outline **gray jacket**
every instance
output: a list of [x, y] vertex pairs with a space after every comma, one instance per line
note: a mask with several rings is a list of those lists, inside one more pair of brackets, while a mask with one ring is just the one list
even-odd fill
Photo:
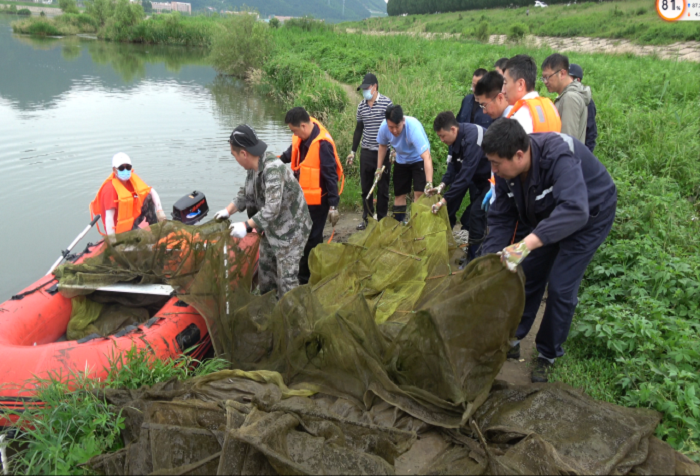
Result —
[[302, 189], [290, 169], [283, 164], [273, 153], [269, 152], [259, 159], [258, 171], [248, 170], [245, 184], [240, 190], [233, 202], [239, 211], [247, 211], [248, 215], [255, 223], [258, 230], [262, 230], [276, 254], [305, 245], [311, 230], [311, 219]]
[[577, 81], [572, 81], [563, 91], [562, 93], [554, 102], [561, 117], [562, 127], [560, 132], [572, 136], [585, 144], [588, 113], [588, 105], [591, 100], [591, 91], [589, 87], [583, 85]]

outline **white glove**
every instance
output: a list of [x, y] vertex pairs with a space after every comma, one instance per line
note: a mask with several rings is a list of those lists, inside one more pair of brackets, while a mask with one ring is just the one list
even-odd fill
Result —
[[227, 208], [224, 209], [219, 211], [215, 214], [215, 220], [221, 220], [226, 219], [230, 217], [230, 214]]
[[432, 205], [431, 210], [431, 211], [433, 214], [437, 214], [444, 205], [443, 201], [441, 200]]
[[348, 155], [346, 161], [347, 159], [347, 165], [352, 165], [355, 157], [355, 152], [351, 151]]
[[159, 222], [167, 221], [166, 220], [167, 218], [163, 210], [157, 210], [156, 213], [157, 218]]
[[394, 149], [392, 149], [390, 153], [390, 161], [393, 165], [396, 161], [396, 150]]
[[232, 224], [231, 224], [229, 228], [231, 229], [231, 236], [237, 238], [244, 238], [247, 234], [247, 230], [246, 225], [242, 222], [237, 222]]

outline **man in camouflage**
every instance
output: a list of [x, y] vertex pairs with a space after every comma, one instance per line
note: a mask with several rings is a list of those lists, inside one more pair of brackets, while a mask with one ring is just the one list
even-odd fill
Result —
[[232, 236], [242, 238], [254, 228], [262, 233], [258, 271], [259, 288], [262, 295], [276, 289], [278, 300], [288, 291], [299, 285], [298, 275], [300, 262], [311, 230], [311, 219], [302, 190], [292, 172], [272, 152], [266, 152], [267, 145], [258, 139], [253, 129], [246, 125], [239, 125], [233, 131], [229, 140], [232, 154], [236, 160], [247, 172], [245, 184], [231, 204], [216, 214], [217, 219], [228, 218], [232, 213], [246, 211], [249, 218], [247, 221], [234, 223], [230, 226]]

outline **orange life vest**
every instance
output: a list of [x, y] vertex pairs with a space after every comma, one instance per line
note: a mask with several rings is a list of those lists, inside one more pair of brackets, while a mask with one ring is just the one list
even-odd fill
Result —
[[545, 97], [536, 97], [529, 99], [522, 99], [517, 101], [507, 116], [509, 118], [515, 114], [521, 107], [525, 106], [529, 109], [533, 124], [533, 133], [548, 132], [561, 132], [561, 120], [558, 112], [551, 100]]
[[320, 149], [321, 141], [327, 141], [332, 145], [336, 164], [336, 170], [338, 175], [338, 179], [341, 183], [339, 194], [341, 194], [343, 190], [345, 180], [342, 166], [338, 156], [335, 144], [331, 136], [322, 124], [311, 116], [311, 122], [319, 127], [319, 135], [313, 140], [302, 163], [301, 161], [300, 147], [303, 140], [295, 134], [292, 139], [292, 147], [291, 168], [295, 173], [299, 172], [299, 183], [303, 191], [307, 205], [320, 205], [322, 197], [321, 182], [321, 172]]
[[[135, 219], [140, 216], [144, 201], [152, 189], [139, 178], [133, 170], [129, 181], [134, 189], [133, 195], [125, 186], [113, 173], [103, 182], [95, 198], [90, 204], [91, 219], [98, 214], [100, 214], [104, 223], [106, 210], [103, 209], [103, 194], [106, 185], [111, 182], [117, 194], [118, 198], [116, 203], [117, 207], [117, 222], [115, 225], [115, 233], [123, 233], [132, 230]], [[104, 234], [98, 225], [98, 230], [101, 235], [109, 234], [112, 230], [106, 230]]]

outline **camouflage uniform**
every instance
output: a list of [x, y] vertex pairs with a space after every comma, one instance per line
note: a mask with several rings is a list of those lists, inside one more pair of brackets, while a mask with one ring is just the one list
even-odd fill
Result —
[[259, 159], [258, 171], [249, 170], [244, 185], [233, 202], [239, 211], [247, 210], [248, 215], [255, 223], [255, 228], [259, 231], [264, 231], [260, 244], [260, 250], [258, 278], [261, 295], [275, 289], [279, 299], [288, 291], [299, 285], [298, 277], [299, 265], [311, 228], [311, 219], [302, 190], [292, 171], [288, 168], [270, 151]]

